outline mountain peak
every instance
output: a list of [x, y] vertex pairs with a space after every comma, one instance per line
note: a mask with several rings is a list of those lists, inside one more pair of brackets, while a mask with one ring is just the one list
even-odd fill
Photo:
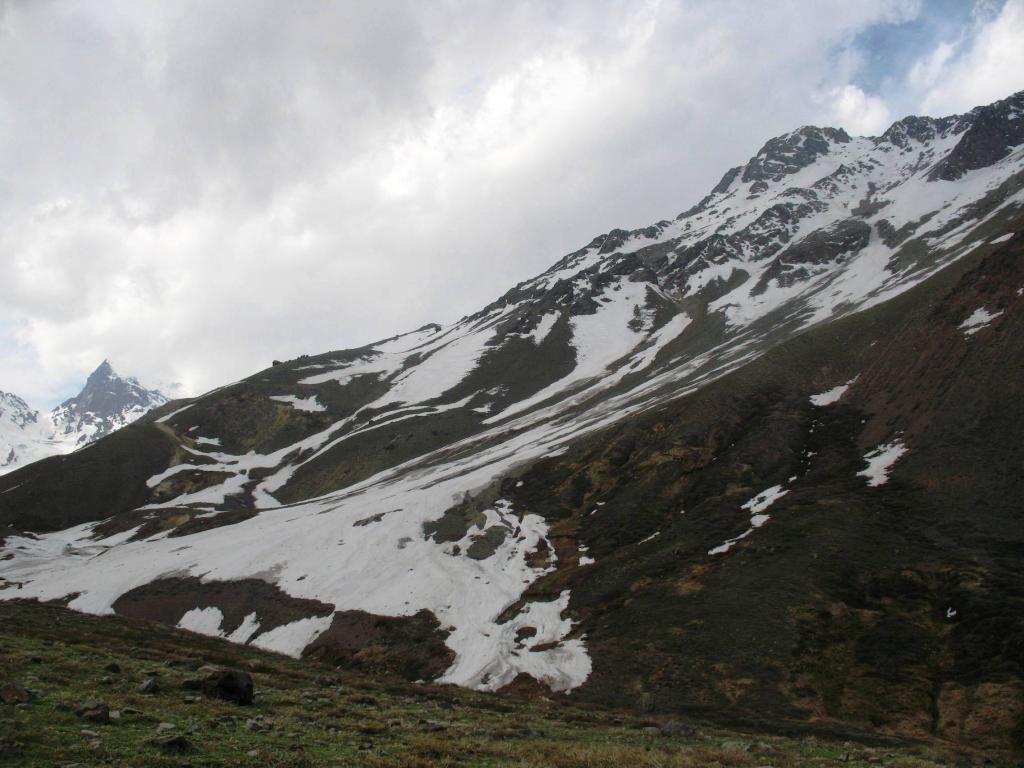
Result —
[[66, 400], [53, 410], [51, 415], [58, 437], [64, 440], [72, 439], [77, 446], [90, 442], [134, 421], [149, 410], [170, 400], [161, 391], [144, 388], [135, 377], [125, 378], [118, 374], [109, 360], [105, 358], [89, 376], [81, 392], [76, 396]]

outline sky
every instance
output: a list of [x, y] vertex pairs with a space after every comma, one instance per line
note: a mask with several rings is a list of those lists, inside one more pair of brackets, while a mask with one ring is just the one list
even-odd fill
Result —
[[280, 359], [361, 345], [432, 322], [449, 323], [476, 310], [602, 233], [674, 217], [705, 195], [728, 168], [745, 162], [767, 139], [807, 124], [842, 126], [853, 134], [876, 135], [905, 114], [954, 115], [1024, 88], [1024, 0], [764, 0], [518, 0], [346, 1], [193, 0], [0, 0], [0, 388], [46, 408], [75, 393], [103, 358], [146, 383], [176, 382], [193, 395], [255, 372]]

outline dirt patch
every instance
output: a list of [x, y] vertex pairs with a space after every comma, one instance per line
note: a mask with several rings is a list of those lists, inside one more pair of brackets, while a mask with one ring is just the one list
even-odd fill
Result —
[[454, 661], [455, 654], [445, 643], [448, 632], [441, 629], [436, 617], [430, 611], [422, 610], [411, 616], [395, 617], [380, 616], [356, 610], [335, 612], [332, 625], [304, 650], [303, 655], [347, 667], [375, 673], [397, 674], [409, 680], [431, 680], [440, 676]]

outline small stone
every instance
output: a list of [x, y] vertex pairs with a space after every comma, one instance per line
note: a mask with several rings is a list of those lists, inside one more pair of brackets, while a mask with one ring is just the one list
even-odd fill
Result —
[[253, 749], [247, 752], [247, 756], [252, 757], [257, 757], [258, 755], [258, 750]]
[[142, 683], [139, 688], [140, 693], [147, 694], [155, 694], [160, 690], [159, 685], [154, 677], [150, 677]]
[[165, 732], [170, 731], [176, 729], [176, 725], [172, 723], [166, 722], [162, 722], [158, 724], [157, 729], [160, 732]]
[[122, 715], [121, 710], [110, 710], [109, 717], [111, 722], [120, 722]]
[[642, 727], [642, 732], [646, 735], [658, 736], [661, 735], [661, 729], [657, 727], [653, 726], [648, 726], [643, 728]]
[[85, 702], [76, 709], [76, 714], [83, 719], [92, 722], [105, 724], [110, 722], [110, 711], [108, 705], [100, 701], [90, 700]]
[[253, 719], [247, 719], [245, 723], [245, 728], [250, 731], [257, 731], [261, 730], [260, 724], [257, 720]]
[[94, 731], [86, 729], [82, 729], [80, 732], [82, 736], [91, 739], [98, 738], [99, 734]]

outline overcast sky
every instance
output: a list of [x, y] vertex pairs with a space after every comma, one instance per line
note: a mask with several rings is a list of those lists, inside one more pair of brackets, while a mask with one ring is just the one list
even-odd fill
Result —
[[195, 393], [257, 371], [275, 359], [359, 345], [431, 322], [450, 322], [477, 309], [601, 233], [673, 217], [702, 197], [729, 167], [745, 161], [770, 137], [806, 124], [839, 125], [857, 134], [877, 134], [904, 114], [951, 115], [1024, 89], [1024, 1], [890, 0], [556, 2], [552, 0], [323, 2], [319, 0], [187, 0], [67, 2], [0, 0], [0, 386], [46, 408], [75, 391], [104, 356], [144, 381], [180, 381]]

